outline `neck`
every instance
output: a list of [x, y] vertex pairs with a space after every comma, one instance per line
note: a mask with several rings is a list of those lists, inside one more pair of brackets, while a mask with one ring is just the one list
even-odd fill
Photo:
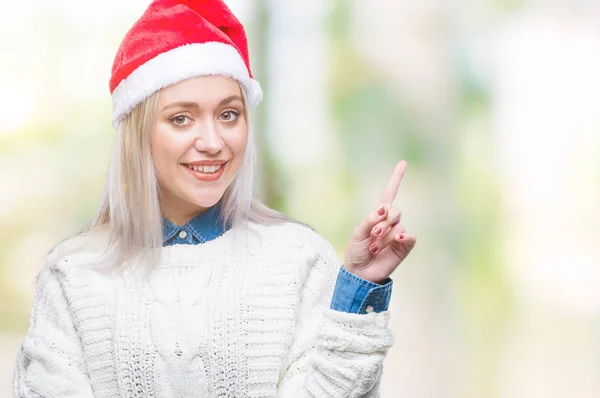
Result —
[[179, 211], [175, 211], [167, 209], [162, 209], [162, 213], [163, 217], [167, 219], [173, 223], [179, 226], [183, 226], [188, 222], [199, 215], [202, 214], [208, 210], [208, 208], [201, 207], [197, 207], [193, 210], [185, 212]]
[[180, 199], [171, 195], [165, 195], [161, 197], [160, 203], [161, 213], [164, 218], [179, 226], [183, 226], [184, 225], [194, 218], [204, 213], [211, 208], [219, 205], [220, 201], [218, 201], [213, 206], [203, 207]]

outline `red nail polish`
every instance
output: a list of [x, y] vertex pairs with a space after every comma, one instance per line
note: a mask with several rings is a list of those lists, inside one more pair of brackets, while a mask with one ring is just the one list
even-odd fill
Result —
[[369, 248], [370, 252], [373, 254], [375, 254], [378, 250], [377, 246], [374, 244], [372, 244]]
[[381, 234], [382, 230], [380, 227], [377, 227], [373, 229], [373, 234], [377, 235], [377, 236]]
[[385, 212], [385, 208], [383, 205], [378, 211], [378, 215], [383, 216]]
[[402, 234], [399, 234], [398, 236], [400, 240], [404, 239], [404, 234], [400, 233]]

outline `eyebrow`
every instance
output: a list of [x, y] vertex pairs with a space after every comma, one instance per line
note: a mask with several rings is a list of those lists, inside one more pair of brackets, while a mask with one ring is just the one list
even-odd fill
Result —
[[[179, 102], [175, 102], [163, 107], [161, 111], [168, 110], [172, 108], [179, 108], [199, 110], [199, 107], [197, 103], [188, 101], [181, 101]], [[223, 99], [219, 102], [218, 106], [222, 106], [230, 103], [236, 100], [243, 100], [239, 95], [233, 95]]]

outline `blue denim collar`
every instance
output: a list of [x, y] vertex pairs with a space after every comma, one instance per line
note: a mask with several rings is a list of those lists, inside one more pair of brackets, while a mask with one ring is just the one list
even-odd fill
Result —
[[218, 203], [211, 207], [182, 226], [178, 226], [169, 220], [163, 217], [163, 240], [165, 244], [181, 230], [184, 229], [193, 235], [195, 239], [202, 243], [212, 240], [220, 236], [228, 229], [222, 223], [220, 219], [220, 204]]

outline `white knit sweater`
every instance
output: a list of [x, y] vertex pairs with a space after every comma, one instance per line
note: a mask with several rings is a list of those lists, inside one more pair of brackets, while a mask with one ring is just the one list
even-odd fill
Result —
[[384, 358], [394, 339], [388, 327], [389, 313], [349, 314], [328, 309], [341, 262], [328, 242], [310, 229], [297, 224], [288, 223], [275, 226], [250, 225], [248, 229], [233, 228], [217, 239], [198, 245], [176, 245], [160, 249], [160, 264], [146, 279], [134, 270], [111, 276], [103, 275], [85, 266], [99, 253], [98, 247], [68, 241], [53, 251], [39, 277], [28, 331], [17, 357], [14, 379], [14, 397], [239, 397], [344, 397], [378, 397]]

